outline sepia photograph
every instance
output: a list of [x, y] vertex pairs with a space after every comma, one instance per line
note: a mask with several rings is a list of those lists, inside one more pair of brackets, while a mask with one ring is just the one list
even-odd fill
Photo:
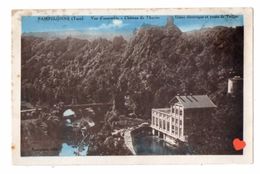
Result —
[[83, 10], [68, 11], [56, 10], [21, 10], [13, 11], [13, 144], [14, 157], [21, 159], [31, 160], [39, 158], [47, 160], [51, 157], [68, 160], [77, 159], [83, 160], [93, 157], [115, 158], [122, 161], [129, 156], [133, 161], [135, 157], [161, 159], [184, 157], [188, 159], [193, 157], [210, 158], [240, 157], [247, 162], [252, 161], [252, 75], [251, 71], [252, 63], [252, 39], [251, 9], [204, 9], [203, 13], [197, 9], [167, 10], [160, 9], [154, 10]]

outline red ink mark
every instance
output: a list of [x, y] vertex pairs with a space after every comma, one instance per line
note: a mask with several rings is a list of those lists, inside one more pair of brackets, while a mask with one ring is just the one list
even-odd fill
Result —
[[246, 145], [246, 142], [242, 140], [238, 139], [240, 138], [235, 138], [233, 141], [233, 146], [236, 151], [242, 150]]

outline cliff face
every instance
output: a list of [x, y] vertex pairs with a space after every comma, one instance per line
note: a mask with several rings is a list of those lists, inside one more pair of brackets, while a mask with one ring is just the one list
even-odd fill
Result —
[[198, 94], [209, 94], [217, 104], [222, 99], [218, 98], [226, 94], [227, 79], [232, 71], [242, 76], [243, 72], [243, 28], [234, 28], [218, 27], [210, 29], [204, 29], [187, 33], [182, 33], [174, 28], [154, 28], [145, 28], [140, 30], [129, 43], [120, 61], [121, 69], [121, 74], [119, 78], [119, 82], [125, 82], [128, 90], [135, 102], [139, 105], [148, 105], [147, 110], [144, 108], [139, 112], [149, 114], [149, 109], [151, 106], [158, 107], [163, 107], [167, 106], [169, 100], [178, 93], [181, 94], [189, 93]]
[[93, 41], [83, 40], [71, 38], [63, 39], [46, 40], [42, 38], [32, 37], [22, 37], [22, 99], [34, 103], [38, 101], [54, 103], [60, 101], [67, 103], [70, 103], [74, 97], [80, 102], [90, 102], [93, 100], [101, 102], [109, 101], [111, 97], [111, 86], [115, 81], [117, 77], [117, 70], [116, 61], [123, 53], [126, 42], [122, 37], [115, 37], [112, 41], [100, 38]]
[[234, 72], [238, 75], [243, 75], [243, 27], [234, 28], [218, 27], [183, 33], [175, 26], [169, 26], [167, 27], [146, 27], [139, 29], [130, 41], [126, 41], [123, 37], [115, 37], [113, 40], [99, 39], [92, 41], [70, 38], [49, 40], [42, 38], [22, 36], [22, 91], [31, 91], [29, 92], [22, 92], [22, 99], [32, 102], [41, 101], [49, 101], [56, 102], [62, 100], [66, 102], [71, 102], [72, 98], [76, 98], [80, 102], [88, 102], [85, 100], [92, 100], [102, 102], [110, 101], [115, 92], [120, 92], [124, 95], [128, 93], [135, 104], [146, 99], [150, 106], [146, 109], [138, 111], [141, 113], [149, 112], [151, 106], [158, 107], [166, 106], [169, 99], [178, 93], [182, 94], [186, 93], [209, 94], [218, 105], [218, 95], [226, 93], [226, 85], [230, 72]]

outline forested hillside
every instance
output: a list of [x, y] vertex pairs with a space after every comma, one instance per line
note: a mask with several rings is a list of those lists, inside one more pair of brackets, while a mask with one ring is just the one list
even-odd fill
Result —
[[[133, 112], [140, 118], [149, 119], [151, 107], [167, 107], [171, 98], [178, 94], [207, 94], [218, 107], [217, 112], [213, 113], [211, 131], [209, 135], [206, 149], [197, 149], [197, 153], [203, 153], [210, 149], [216, 149], [213, 153], [220, 153], [233, 152], [229, 144], [234, 137], [242, 137], [241, 131], [243, 114], [242, 97], [234, 98], [227, 95], [227, 84], [228, 78], [234, 75], [243, 76], [243, 27], [230, 28], [224, 27], [209, 28], [188, 32], [181, 32], [176, 26], [166, 27], [155, 27], [151, 26], [138, 29], [129, 41], [120, 36], [116, 37], [112, 40], [101, 38], [90, 41], [85, 39], [67, 38], [45, 39], [40, 37], [22, 36], [22, 101], [26, 101], [36, 105], [47, 104], [52, 105], [61, 101], [70, 104], [74, 99], [77, 103], [108, 102], [115, 101], [115, 107], [120, 113]], [[128, 101], [126, 105], [125, 97]]]

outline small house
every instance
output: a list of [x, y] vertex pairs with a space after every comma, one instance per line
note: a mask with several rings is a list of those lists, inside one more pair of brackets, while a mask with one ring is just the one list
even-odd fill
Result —
[[67, 109], [67, 110], [63, 112], [63, 120], [65, 121], [65, 125], [67, 126], [71, 126], [72, 122], [75, 120], [76, 116], [74, 111], [70, 109]]

